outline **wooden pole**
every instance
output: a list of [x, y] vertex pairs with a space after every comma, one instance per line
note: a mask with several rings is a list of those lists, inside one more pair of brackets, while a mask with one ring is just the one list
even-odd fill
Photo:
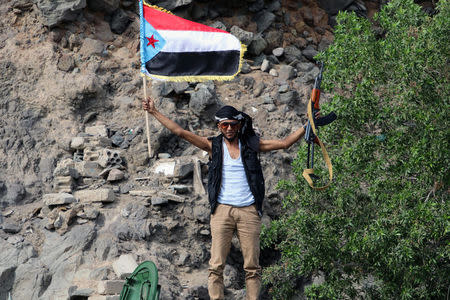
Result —
[[[152, 152], [150, 140], [150, 132], [149, 119], [149, 115], [148, 111], [145, 111], [146, 125], [147, 140], [148, 150], [148, 154], [149, 158], [151, 158], [153, 157]], [[147, 77], [143, 76], [144, 98], [146, 102], [147, 99], [147, 87], [146, 78]]]

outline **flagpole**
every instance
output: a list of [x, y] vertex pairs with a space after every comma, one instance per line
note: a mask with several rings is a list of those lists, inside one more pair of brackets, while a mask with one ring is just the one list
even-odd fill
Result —
[[[147, 140], [148, 152], [148, 157], [151, 158], [152, 158], [152, 151], [150, 141], [150, 134], [149, 119], [149, 115], [148, 111], [145, 111], [146, 125]], [[145, 76], [141, 77], [143, 78], [144, 96], [145, 101], [147, 101], [147, 87], [146, 78]]]

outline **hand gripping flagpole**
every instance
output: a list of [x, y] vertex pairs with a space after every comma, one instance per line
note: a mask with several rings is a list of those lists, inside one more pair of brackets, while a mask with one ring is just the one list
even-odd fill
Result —
[[[153, 157], [151, 145], [150, 140], [150, 134], [149, 119], [149, 115], [148, 111], [145, 111], [146, 125], [147, 143], [148, 148], [148, 152], [149, 158], [151, 158]], [[146, 102], [147, 100], [147, 85], [146, 78], [144, 75], [143, 78], [144, 98]]]

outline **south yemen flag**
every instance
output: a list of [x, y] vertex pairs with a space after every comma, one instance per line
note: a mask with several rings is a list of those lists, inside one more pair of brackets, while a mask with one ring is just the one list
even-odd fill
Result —
[[140, 0], [140, 39], [141, 73], [153, 79], [172, 81], [185, 81], [230, 80], [240, 72], [243, 57], [246, 47], [233, 35], [225, 31], [183, 19], [159, 7], [150, 5]]

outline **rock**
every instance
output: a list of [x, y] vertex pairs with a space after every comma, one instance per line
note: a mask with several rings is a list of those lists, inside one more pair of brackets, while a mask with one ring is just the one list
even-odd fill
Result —
[[265, 39], [267, 43], [267, 47], [266, 50], [270, 52], [271, 51], [276, 48], [281, 47], [283, 42], [283, 36], [280, 32], [275, 30], [271, 30], [266, 34]]
[[120, 146], [124, 141], [125, 139], [121, 133], [117, 132], [111, 137], [111, 140], [112, 144], [116, 146]]
[[277, 57], [281, 57], [284, 53], [284, 48], [278, 47], [280, 48], [276, 48], [272, 50], [273, 55]]
[[307, 62], [301, 62], [296, 65], [297, 71], [298, 69], [298, 73], [300, 76], [300, 73], [305, 73], [311, 71], [314, 67], [315, 65], [313, 63]]
[[[24, 187], [23, 184], [19, 183], [20, 182], [17, 182], [13, 183], [7, 183], [6, 186], [6, 192], [2, 192], [5, 194], [3, 197], [0, 197], [2, 200], [1, 203], [4, 206], [15, 205], [22, 201], [25, 197], [26, 196], [26, 192]], [[5, 189], [4, 186], [3, 189]]]
[[235, 288], [239, 286], [237, 284], [238, 280], [238, 273], [236, 269], [232, 266], [226, 263], [223, 274], [224, 276], [224, 286], [227, 288]]
[[77, 213], [77, 217], [84, 219], [93, 220], [97, 219], [98, 216], [100, 212], [99, 211], [99, 210], [94, 207], [88, 206], [90, 205], [85, 205], [82, 210]]
[[58, 193], [71, 193], [75, 184], [74, 179], [72, 176], [55, 176], [54, 178], [53, 187], [54, 191]]
[[137, 267], [138, 266], [134, 257], [130, 254], [125, 254], [127, 255], [121, 255], [118, 260], [114, 261], [112, 265], [113, 269], [116, 274], [118, 278], [123, 279], [131, 274]]
[[97, 292], [102, 295], [109, 295], [120, 294], [122, 290], [123, 286], [125, 282], [124, 280], [107, 280], [105, 281], [100, 281], [97, 286]]
[[250, 91], [252, 90], [255, 83], [255, 79], [252, 77], [246, 77], [244, 78], [243, 79], [243, 85], [246, 90]]
[[153, 197], [152, 196], [151, 201], [152, 206], [157, 206], [164, 205], [168, 203], [168, 200], [164, 198], [160, 197]]
[[62, 54], [58, 60], [57, 66], [59, 70], [63, 71], [68, 72], [72, 71], [75, 65], [75, 62], [72, 56], [67, 54]]
[[83, 150], [86, 146], [86, 142], [84, 138], [82, 137], [73, 137], [70, 143], [70, 148], [74, 150]]
[[126, 30], [128, 26], [131, 22], [131, 20], [128, 16], [123, 10], [119, 8], [113, 12], [110, 22], [110, 27], [112, 32], [117, 34], [121, 34]]
[[292, 105], [295, 100], [298, 100], [298, 93], [295, 91], [291, 91], [284, 93], [280, 94], [279, 99], [279, 101], [281, 104]]
[[267, 47], [267, 43], [265, 39], [260, 35], [262, 34], [258, 34], [254, 36], [248, 48], [249, 53], [256, 56], [261, 54], [266, 48]]
[[114, 12], [115, 10], [119, 8], [120, 2], [120, 0], [88, 0], [87, 4], [90, 9], [96, 11], [105, 12], [106, 14], [110, 14]]
[[90, 288], [83, 289], [79, 289], [75, 286], [74, 285], [72, 289], [69, 289], [69, 295], [70, 299], [68, 300], [91, 298], [90, 296], [94, 294], [95, 290]]
[[122, 180], [125, 176], [124, 177], [124, 172], [123, 172], [120, 170], [115, 168], [111, 170], [108, 175], [107, 180], [108, 181], [110, 182]]
[[75, 168], [75, 164], [73, 160], [69, 158], [63, 160], [58, 163], [54, 171], [53, 172], [53, 176], [57, 177], [60, 176], [69, 176], [76, 179], [80, 176]]
[[263, 96], [263, 103], [266, 104], [273, 104], [274, 102], [274, 101], [271, 95], [269, 94], [267, 94]]
[[69, 0], [63, 1], [41, 0], [36, 1], [37, 6], [41, 13], [44, 18], [44, 24], [47, 26], [52, 27], [66, 21], [73, 21], [77, 18], [80, 13], [82, 9], [86, 7], [86, 0]]
[[174, 202], [181, 203], [185, 202], [185, 197], [183, 197], [176, 195], [172, 193], [164, 192], [160, 192], [159, 195], [169, 200]]
[[75, 162], [75, 168], [81, 177], [87, 178], [97, 178], [101, 175], [99, 175], [102, 171], [102, 169], [96, 161], [83, 161], [79, 162]]
[[189, 83], [187, 82], [172, 82], [172, 84], [171, 84], [176, 94], [182, 94], [187, 90], [189, 89]]
[[269, 72], [270, 75], [274, 77], [277, 77], [278, 76], [278, 72], [274, 69], [271, 69]]
[[219, 29], [224, 30], [226, 31], [227, 27], [226, 29], [226, 25], [219, 21], [216, 21], [212, 24], [208, 26]]
[[129, 194], [133, 196], [135, 196], [148, 197], [153, 196], [157, 194], [157, 190], [131, 190], [133, 191], [129, 191]]
[[243, 44], [248, 45], [252, 42], [253, 37], [253, 33], [244, 30], [235, 25], [231, 27], [230, 33], [237, 37]]
[[66, 193], [52, 193], [50, 194], [44, 194], [43, 197], [43, 201], [45, 205], [49, 206], [60, 205], [69, 204], [75, 202], [76, 202], [76, 200], [73, 195]]
[[85, 57], [90, 57], [96, 55], [101, 55], [103, 52], [105, 48], [104, 43], [99, 40], [88, 38], [84, 39], [84, 40], [80, 50], [80, 54]]
[[17, 245], [21, 244], [24, 240], [24, 237], [20, 235], [12, 235], [7, 238], [7, 242], [13, 245]]
[[176, 9], [177, 8], [190, 5], [193, 1], [191, 0], [165, 0], [161, 1], [158, 1], [157, 4], [158, 6], [166, 9], [170, 11], [172, 11]]
[[280, 3], [281, 1], [276, 0], [271, 2], [270, 2], [267, 7], [267, 10], [271, 12], [275, 12], [280, 10], [281, 8], [281, 3]]
[[87, 126], [85, 129], [85, 133], [86, 133], [93, 136], [108, 137], [108, 130], [106, 126], [104, 125], [98, 125], [94, 126]]
[[258, 33], [264, 32], [265, 30], [271, 26], [275, 19], [276, 18], [274, 14], [270, 12], [263, 11], [258, 13], [255, 16], [255, 22], [257, 23], [257, 27]]
[[92, 270], [90, 274], [89, 275], [89, 279], [93, 280], [97, 280], [97, 281], [101, 280], [105, 280], [109, 279], [110, 275], [110, 274], [114, 272], [112, 268], [108, 266], [104, 267], [102, 267]]
[[201, 19], [207, 16], [208, 14], [208, 6], [206, 5], [200, 5], [197, 3], [195, 3], [192, 8], [191, 14], [192, 18], [192, 19], [197, 20]]
[[319, 68], [315, 67], [312, 70], [306, 73], [303, 73], [302, 75], [295, 79], [300, 84], [310, 83], [314, 81], [316, 77], [319, 73], [320, 72]]
[[152, 94], [156, 96], [165, 97], [167, 96], [174, 91], [174, 86], [172, 82], [162, 81], [153, 81], [152, 86]]
[[257, 12], [263, 9], [264, 7], [264, 0], [254, 0], [250, 5], [249, 3], [248, 10], [251, 12]]
[[216, 111], [218, 110], [221, 105], [214, 91], [213, 91], [203, 84], [198, 84], [198, 90], [193, 93], [191, 93], [190, 97], [189, 106], [190, 110], [196, 115], [200, 117], [207, 118], [208, 120], [212, 120]]
[[261, 71], [266, 72], [270, 72], [268, 71], [272, 68], [272, 64], [269, 60], [265, 59], [264, 59], [262, 64], [261, 65]]
[[279, 70], [279, 78], [281, 81], [285, 81], [294, 78], [296, 75], [295, 69], [291, 66], [287, 65], [282, 65]]
[[308, 48], [308, 47], [302, 51], [302, 55], [306, 57], [308, 60], [313, 61], [314, 61], [314, 56], [318, 54], [318, 51], [312, 48]]
[[280, 86], [278, 90], [279, 93], [286, 93], [289, 89], [289, 85], [285, 84], [281, 86]]
[[241, 68], [241, 73], [243, 74], [247, 74], [251, 72], [252, 71], [251, 67], [248, 63], [244, 61]]
[[21, 227], [19, 225], [9, 222], [5, 222], [4, 224], [3, 222], [2, 228], [4, 232], [12, 234], [15, 234], [21, 231]]
[[[195, 299], [209, 299], [207, 287], [203, 286], [192, 286], [194, 287], [190, 287], [187, 291], [188, 295], [192, 296]], [[235, 298], [238, 299], [245, 299], [243, 298]]]
[[287, 63], [290, 63], [296, 60], [300, 61], [302, 56], [302, 51], [297, 48], [298, 47], [292, 46], [287, 46], [285, 49], [284, 53], [286, 60]]
[[257, 81], [255, 85], [253, 90], [253, 94], [255, 97], [259, 97], [261, 95], [265, 88], [265, 84], [261, 81]]
[[83, 203], [100, 202], [113, 202], [115, 201], [115, 197], [114, 193], [112, 189], [104, 188], [100, 188], [102, 189], [90, 190], [83, 190], [77, 191], [74, 193], [74, 197]]
[[193, 214], [195, 218], [196, 219], [202, 223], [208, 223], [210, 215], [210, 209], [206, 207], [203, 205], [196, 205], [193, 210]]

